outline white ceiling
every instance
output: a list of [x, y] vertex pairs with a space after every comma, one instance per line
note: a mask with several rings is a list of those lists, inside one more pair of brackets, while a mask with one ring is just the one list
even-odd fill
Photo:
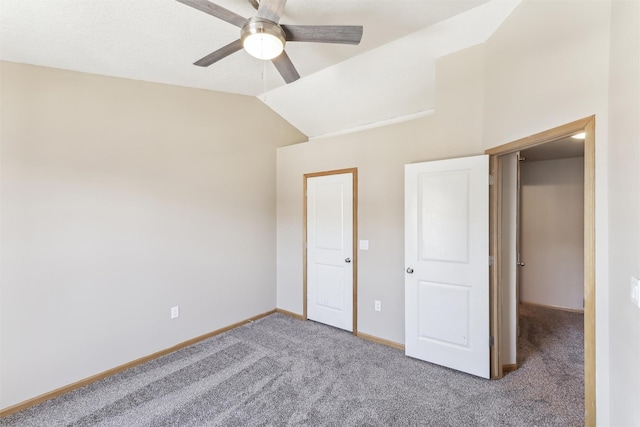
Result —
[[584, 157], [584, 138], [565, 137], [557, 140], [552, 141], [521, 151], [521, 156], [528, 162], [538, 161], [555, 160], [578, 157]]
[[[206, 68], [194, 66], [193, 62], [239, 37], [239, 28], [173, 0], [0, 0], [0, 59], [10, 61], [117, 77], [256, 96], [309, 137], [328, 135], [423, 114], [436, 108], [433, 97], [435, 58], [485, 41], [521, 1], [514, 0], [289, 0], [280, 23], [288, 24], [364, 25], [363, 41], [358, 46], [309, 43], [288, 43], [286, 50], [302, 78], [286, 86], [271, 63], [258, 60], [240, 51]], [[245, 17], [253, 16], [255, 11], [246, 0], [214, 0], [217, 4]]]

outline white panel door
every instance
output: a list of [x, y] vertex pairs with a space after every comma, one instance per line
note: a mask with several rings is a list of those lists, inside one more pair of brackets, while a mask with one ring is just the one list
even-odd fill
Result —
[[349, 173], [312, 177], [307, 179], [307, 318], [349, 331], [353, 330], [353, 184], [353, 175]]
[[405, 165], [405, 345], [406, 355], [486, 378], [490, 377], [489, 308], [489, 279], [488, 228], [489, 224], [488, 179], [488, 155]]

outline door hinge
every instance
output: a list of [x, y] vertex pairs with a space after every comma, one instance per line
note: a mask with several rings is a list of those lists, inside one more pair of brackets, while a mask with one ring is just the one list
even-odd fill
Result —
[[489, 184], [490, 186], [494, 185], [494, 180], [493, 175], [489, 175]]
[[489, 343], [490, 347], [494, 346], [494, 338], [495, 337], [491, 336], [489, 338]]
[[494, 258], [493, 256], [489, 256], [489, 266], [493, 266], [494, 262]]

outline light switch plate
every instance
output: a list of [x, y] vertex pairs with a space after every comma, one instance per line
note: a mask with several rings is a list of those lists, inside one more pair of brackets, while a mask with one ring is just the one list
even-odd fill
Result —
[[640, 279], [637, 278], [632, 276], [631, 279], [631, 298], [634, 304], [640, 307]]
[[368, 250], [369, 248], [369, 244], [368, 240], [360, 240], [359, 244], [360, 250]]

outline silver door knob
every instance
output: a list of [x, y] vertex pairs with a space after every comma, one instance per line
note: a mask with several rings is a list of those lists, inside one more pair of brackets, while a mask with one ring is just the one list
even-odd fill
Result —
[[406, 270], [406, 272], [409, 274], [411, 274], [415, 271], [410, 267], [409, 266]]
[[348, 256], [345, 260], [345, 263], [351, 263], [351, 260]]
[[521, 267], [524, 267], [525, 265], [525, 263], [523, 262], [518, 262], [517, 265]]

